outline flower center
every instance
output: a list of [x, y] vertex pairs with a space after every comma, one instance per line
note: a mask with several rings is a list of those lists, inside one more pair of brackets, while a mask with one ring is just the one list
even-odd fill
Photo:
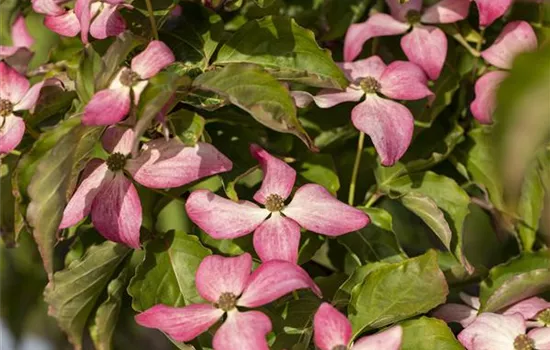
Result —
[[276, 194], [272, 194], [267, 197], [265, 205], [266, 209], [272, 212], [276, 212], [281, 211], [284, 207], [284, 199], [280, 196]]
[[221, 309], [226, 312], [230, 311], [236, 307], [237, 297], [232, 293], [227, 293], [227, 292], [221, 294], [218, 301], [215, 305], [217, 308]]
[[331, 350], [346, 350], [348, 349], [346, 345], [338, 345], [334, 346]]
[[140, 76], [135, 72], [129, 69], [125, 69], [121, 74], [120, 78], [120, 82], [124, 85], [130, 87], [131, 87], [138, 83], [140, 79]]
[[9, 100], [1, 99], [0, 100], [0, 116], [5, 117], [6, 117], [12, 113], [13, 109], [13, 105]]
[[550, 325], [550, 309], [546, 309], [538, 314], [537, 319], [537, 320], [541, 322], [545, 325], [547, 326]]
[[415, 10], [409, 10], [406, 15], [406, 18], [409, 23], [409, 24], [413, 25], [419, 23], [421, 18], [421, 15], [419, 11]]
[[112, 154], [108, 157], [106, 161], [108, 169], [112, 171], [119, 171], [123, 169], [126, 163], [127, 157], [121, 153], [117, 152]]
[[360, 87], [363, 89], [365, 93], [369, 94], [376, 93], [380, 90], [381, 86], [379, 82], [374, 78], [369, 76], [370, 77], [363, 78], [360, 82]]
[[534, 341], [525, 334], [521, 334], [516, 337], [514, 341], [514, 349], [517, 350], [534, 350], [535, 348]]

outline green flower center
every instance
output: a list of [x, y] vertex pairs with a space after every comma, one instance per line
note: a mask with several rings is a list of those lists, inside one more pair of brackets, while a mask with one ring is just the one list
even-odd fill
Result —
[[276, 194], [272, 194], [267, 197], [265, 205], [266, 209], [270, 211], [271, 212], [276, 212], [281, 211], [284, 207], [284, 199], [280, 196]]
[[218, 301], [214, 306], [226, 312], [230, 311], [236, 307], [237, 297], [232, 293], [227, 293], [227, 292], [221, 294]]
[[108, 157], [106, 161], [108, 169], [112, 171], [119, 171], [123, 169], [126, 163], [127, 157], [121, 153], [117, 152], [112, 154]]
[[413, 25], [419, 23], [421, 19], [421, 14], [419, 11], [413, 10], [407, 11], [406, 18], [409, 24]]
[[517, 350], [534, 350], [535, 348], [534, 341], [525, 334], [521, 334], [516, 337], [514, 341], [514, 349]]
[[13, 104], [8, 100], [4, 99], [0, 99], [0, 116], [5, 117], [6, 117], [12, 113], [13, 109]]
[[371, 94], [376, 93], [380, 90], [381, 86], [379, 82], [374, 78], [369, 76], [370, 77], [363, 78], [360, 82], [360, 86], [366, 94]]
[[538, 314], [537, 316], [537, 320], [541, 322], [546, 326], [549, 326], [550, 324], [550, 309], [546, 309]]
[[120, 78], [120, 82], [124, 85], [130, 87], [131, 87], [137, 84], [140, 80], [140, 76], [135, 72], [129, 69], [125, 69], [121, 74]]
[[338, 345], [334, 346], [331, 350], [346, 350], [348, 349], [346, 345]]

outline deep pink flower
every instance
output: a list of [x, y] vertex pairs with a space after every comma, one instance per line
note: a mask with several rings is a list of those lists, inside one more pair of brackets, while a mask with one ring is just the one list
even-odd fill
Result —
[[231, 239], [246, 235], [254, 231], [253, 243], [258, 256], [264, 261], [276, 259], [297, 262], [301, 227], [314, 232], [332, 236], [338, 236], [364, 227], [369, 221], [368, 216], [362, 211], [347, 205], [337, 200], [322, 186], [315, 184], [307, 184], [297, 190], [291, 202], [285, 206], [284, 202], [289, 196], [293, 188], [296, 176], [295, 170], [278, 158], [274, 157], [257, 145], [251, 145], [250, 149], [253, 156], [260, 162], [264, 175], [261, 187], [254, 195], [254, 199], [266, 207], [262, 208], [251, 202], [245, 201], [234, 202], [219, 196], [206, 190], [193, 191], [186, 202], [186, 210], [191, 220], [212, 237], [216, 239]]
[[[151, 41], [145, 50], [131, 60], [131, 68], [123, 67], [118, 73], [107, 89], [96, 92], [85, 108], [82, 120], [83, 124], [88, 125], [109, 125], [114, 124], [120, 121], [129, 113], [131, 105], [131, 92], [133, 92], [134, 98], [133, 102], [136, 106], [142, 92], [148, 84], [148, 79], [155, 75], [164, 68], [174, 62], [175, 58], [171, 50], [162, 41]], [[104, 113], [107, 109], [110, 113]]]
[[137, 323], [146, 327], [159, 329], [177, 341], [188, 342], [207, 330], [226, 314], [226, 318], [214, 335], [212, 347], [216, 350], [269, 350], [265, 337], [272, 329], [271, 321], [264, 313], [257, 311], [239, 311], [237, 307], [254, 308], [267, 304], [297, 289], [310, 288], [320, 297], [320, 290], [302, 268], [289, 262], [273, 260], [262, 264], [251, 273], [252, 261], [250, 254], [246, 253], [240, 256], [228, 258], [215, 255], [208, 256], [201, 263], [196, 273], [196, 284], [199, 295], [209, 303], [193, 304], [180, 308], [157, 305], [139, 314], [135, 318]]
[[479, 16], [479, 24], [482, 28], [490, 25], [497, 19], [503, 15], [510, 7], [513, 1], [514, 0], [474, 0], [478, 8]]
[[322, 303], [314, 317], [314, 341], [316, 346], [321, 350], [398, 350], [401, 346], [403, 330], [400, 326], [395, 326], [376, 334], [360, 338], [351, 345], [352, 337], [352, 329], [351, 324], [346, 317], [329, 303]]
[[[370, 136], [375, 147], [381, 158], [381, 163], [386, 166], [391, 166], [400, 159], [410, 145], [414, 127], [414, 118], [410, 111], [400, 103], [389, 99], [404, 100], [415, 100], [434, 95], [427, 87], [427, 79], [423, 71], [415, 64], [403, 61], [395, 61], [387, 66], [377, 55], [354, 62], [340, 64], [351, 83], [345, 91], [329, 90], [322, 90], [318, 95], [313, 96], [308, 93], [296, 91], [292, 93], [298, 107], [303, 107], [313, 100], [320, 108], [329, 108], [340, 103], [351, 101], [358, 101], [365, 95], [365, 100], [357, 105], [352, 111], [352, 121], [355, 127]], [[381, 94], [391, 99], [382, 98]]]
[[526, 333], [527, 327], [524, 319], [521, 314], [503, 315], [491, 313], [482, 313], [467, 327], [458, 335], [458, 339], [467, 350], [550, 350], [550, 328], [536, 328]]
[[[479, 298], [461, 292], [459, 296], [465, 304], [447, 303], [437, 308], [432, 314], [432, 316], [443, 320], [448, 323], [453, 322], [459, 323], [465, 328], [475, 321], [480, 307], [480, 303]], [[543, 299], [538, 297], [531, 297], [515, 304], [505, 310], [502, 314], [507, 315], [518, 313], [522, 315], [528, 322], [528, 326], [543, 326], [550, 323], [550, 303]]]
[[106, 0], [102, 1], [90, 0], [77, 0], [74, 9], [66, 9], [60, 6], [68, 0], [32, 0], [32, 3], [34, 11], [45, 15], [44, 23], [47, 28], [63, 36], [74, 37], [80, 32], [83, 43], [88, 43], [88, 34], [97, 39], [104, 39], [110, 36], [115, 36], [121, 33], [125, 30], [125, 21], [118, 11], [120, 8], [132, 6], [125, 4], [123, 0]]
[[470, 107], [473, 116], [482, 124], [488, 124], [492, 123], [492, 117], [496, 104], [496, 91], [503, 80], [508, 76], [508, 72], [504, 71], [511, 68], [514, 59], [519, 53], [536, 50], [537, 46], [537, 37], [531, 26], [526, 21], [515, 21], [507, 24], [492, 45], [481, 53], [482, 57], [490, 64], [500, 69], [488, 72], [482, 76], [476, 81], [475, 88], [475, 98]]
[[386, 0], [391, 12], [391, 16], [383, 13], [378, 13], [371, 16], [365, 22], [351, 25], [346, 34], [344, 48], [344, 61], [353, 61], [360, 53], [365, 42], [374, 37], [396, 35], [406, 33], [412, 26], [412, 31], [401, 38], [401, 47], [410, 61], [417, 64], [424, 69], [430, 79], [434, 80], [439, 77], [447, 54], [447, 39], [444, 32], [437, 27], [423, 24], [452, 23], [464, 19], [468, 13], [469, 4], [468, 0], [442, 0], [422, 11], [422, 0], [411, 0], [401, 5], [399, 0]]
[[105, 238], [138, 249], [140, 245], [140, 228], [142, 220], [142, 211], [139, 196], [133, 184], [126, 176], [125, 172], [131, 175], [133, 179], [144, 186], [152, 188], [169, 188], [178, 187], [203, 177], [230, 170], [233, 164], [212, 145], [198, 142], [194, 147], [184, 146], [178, 139], [157, 139], [147, 143], [138, 157], [130, 160], [129, 156], [135, 136], [133, 130], [120, 127], [111, 127], [106, 130], [102, 140], [104, 148], [111, 154], [106, 161], [94, 159], [89, 162], [83, 173], [83, 179], [65, 209], [60, 229], [73, 226], [91, 212], [93, 225]]
[[58, 80], [52, 79], [48, 79], [36, 84], [31, 87], [29, 81], [22, 75], [13, 69], [4, 62], [0, 62], [0, 153], [7, 153], [15, 149], [21, 141], [25, 131], [25, 125], [22, 118], [14, 114], [14, 112], [26, 110], [33, 110], [38, 99], [43, 86], [48, 85], [56, 84]]
[[29, 51], [30, 47], [33, 45], [34, 41], [33, 37], [29, 33], [26, 26], [24, 18], [20, 14], [16, 19], [12, 26], [11, 30], [11, 34], [12, 46], [4, 46], [0, 45], [0, 60], [14, 55], [19, 51]]

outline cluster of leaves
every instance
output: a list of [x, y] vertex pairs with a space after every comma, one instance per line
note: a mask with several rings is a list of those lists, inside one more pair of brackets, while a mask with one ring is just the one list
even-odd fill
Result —
[[[76, 349], [91, 341], [99, 350], [131, 344], [160, 348], [165, 344], [138, 332], [131, 315], [159, 304], [181, 306], [202, 301], [194, 285], [196, 268], [204, 257], [213, 253], [229, 256], [254, 252], [250, 236], [229, 240], [215, 240], [187, 219], [184, 204], [189, 192], [198, 189], [223, 192], [230, 198], [251, 198], [262, 177], [247, 149], [254, 142], [287, 160], [298, 173], [297, 184], [318, 183], [345, 202], [364, 210], [372, 221], [366, 228], [334, 239], [305, 232], [300, 241], [299, 263], [323, 290], [323, 298], [348, 313], [354, 336], [397, 323], [404, 327], [402, 349], [462, 349], [449, 327], [428, 313], [464, 289], [481, 296], [481, 311], [498, 311], [522, 299], [550, 291], [550, 116], [548, 107], [550, 71], [550, 11], [541, 4], [516, 2], [504, 19], [479, 33], [475, 16], [445, 29], [450, 38], [447, 59], [441, 75], [430, 87], [436, 98], [406, 103], [416, 119], [413, 142], [401, 160], [389, 168], [381, 165], [371, 144], [357, 150], [358, 131], [350, 124], [350, 104], [324, 110], [314, 107], [298, 111], [285, 84], [304, 89], [344, 89], [349, 82], [334, 61], [341, 61], [342, 39], [349, 25], [366, 17], [369, 11], [383, 8], [383, 1], [357, 0], [236, 0], [199, 2], [159, 0], [148, 10], [149, 1], [134, 0], [132, 10], [122, 10], [129, 30], [119, 36], [83, 45], [79, 38], [62, 38], [43, 27], [42, 18], [23, 1], [12, 0], [1, 3], [0, 39], [8, 45], [11, 22], [22, 11], [32, 36], [36, 37], [28, 76], [57, 77], [67, 88], [45, 87], [34, 113], [24, 112], [28, 132], [17, 151], [1, 156], [1, 232], [6, 248], [2, 248], [2, 316], [15, 335], [20, 335], [34, 308], [47, 279], [44, 295], [51, 313]], [[95, 92], [106, 87], [118, 68], [142, 49], [158, 26], [159, 36], [175, 53], [176, 63], [150, 80], [134, 112], [139, 133], [145, 137], [158, 134], [161, 127], [151, 122], [171, 100], [168, 119], [173, 134], [190, 146], [200, 140], [211, 142], [234, 162], [233, 171], [167, 191], [137, 186], [143, 208], [142, 251], [102, 239], [88, 219], [73, 228], [58, 231], [64, 209], [77, 183], [82, 168], [91, 157], [103, 157], [99, 140], [104, 128], [83, 126], [78, 117]], [[459, 44], [465, 42], [478, 48], [494, 40], [507, 20], [530, 20], [539, 38], [540, 50], [520, 56], [500, 88], [494, 126], [480, 126], [469, 113], [476, 78], [486, 69], [484, 61]], [[273, 349], [312, 349], [312, 317], [322, 301], [309, 292], [299, 292], [262, 308], [274, 325], [268, 341]], [[363, 52], [376, 51], [386, 62], [404, 58], [397, 38], [385, 36], [367, 44]], [[173, 342], [180, 348], [210, 349], [212, 333], [206, 332], [189, 345]], [[36, 263], [41, 262], [48, 277], [36, 272]], [[181, 15], [173, 16], [175, 6], [181, 6]], [[41, 257], [36, 256], [33, 240]]]

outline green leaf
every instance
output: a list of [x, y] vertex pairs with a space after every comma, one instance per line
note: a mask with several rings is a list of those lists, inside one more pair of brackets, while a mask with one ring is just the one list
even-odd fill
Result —
[[438, 265], [436, 251], [431, 251], [421, 256], [379, 268], [367, 275], [361, 286], [353, 289], [352, 298], [348, 307], [348, 314], [352, 324], [354, 337], [367, 329], [379, 328], [426, 312], [445, 302], [449, 290], [443, 274]]
[[173, 126], [175, 133], [183, 143], [189, 146], [193, 146], [198, 142], [204, 131], [205, 122], [204, 118], [197, 113], [185, 109], [181, 109], [171, 114], [167, 118]]
[[137, 311], [143, 311], [157, 304], [163, 304], [173, 306], [181, 306], [202, 301], [196, 290], [195, 283], [195, 273], [202, 259], [212, 253], [201, 244], [197, 237], [181, 232], [170, 231], [162, 237], [148, 243], [145, 248], [146, 255], [144, 261], [136, 268], [136, 274], [132, 279], [128, 288], [128, 292], [132, 298], [132, 307]]
[[550, 251], [547, 250], [536, 253], [526, 253], [512, 260], [505, 264], [497, 266], [491, 269], [488, 277], [480, 284], [480, 301], [481, 303], [480, 312], [495, 312], [500, 310], [519, 301], [544, 292], [550, 289]]
[[382, 262], [374, 262], [361, 266], [357, 267], [349, 277], [338, 289], [334, 295], [332, 302], [336, 307], [344, 306], [348, 305], [352, 295], [353, 290], [356, 288], [360, 288], [367, 275], [376, 270], [382, 267], [386, 266], [390, 266], [390, 263]]
[[182, 13], [178, 20], [178, 25], [174, 28], [168, 31], [161, 31], [161, 37], [173, 51], [177, 60], [190, 67], [198, 67], [203, 70], [209, 66], [209, 62], [224, 34], [224, 25], [220, 16], [214, 12], [198, 4], [194, 4], [189, 2], [181, 2]]
[[90, 335], [97, 350], [108, 350], [112, 349], [112, 341], [122, 304], [122, 299], [124, 295], [125, 288], [133, 275], [138, 261], [142, 259], [143, 252], [138, 250], [133, 252], [131, 260], [125, 265], [116, 278], [110, 281], [107, 287], [107, 299], [100, 304], [95, 313], [95, 317], [90, 327]]
[[12, 178], [18, 158], [16, 156], [8, 154], [1, 160], [0, 169], [0, 208], [1, 206], [0, 215], [0, 231], [2, 232], [1, 237], [6, 247], [14, 247], [17, 241], [17, 238], [15, 234], [14, 213], [15, 207], [15, 199], [12, 193]]
[[91, 45], [88, 45], [82, 52], [82, 54], [76, 74], [75, 87], [77, 95], [83, 104], [87, 103], [92, 97], [96, 91], [95, 82], [95, 78], [101, 73], [104, 68], [101, 56], [95, 51]]
[[293, 19], [275, 16], [269, 16], [258, 20], [251, 21], [242, 26], [221, 48], [214, 64], [225, 65], [232, 63], [254, 63], [262, 66], [279, 79], [297, 82], [312, 86], [341, 89], [345, 88], [348, 84], [346, 77], [332, 59], [330, 52], [319, 47], [312, 32], [299, 26]]
[[451, 330], [444, 321], [438, 319], [426, 317], [422, 317], [420, 318], [403, 322], [399, 325], [403, 328], [403, 334], [401, 350], [463, 350], [464, 348], [456, 338]]
[[440, 209], [444, 212], [445, 218], [452, 230], [453, 236], [451, 243], [452, 252], [455, 256], [468, 271], [472, 272], [473, 268], [469, 263], [464, 255], [462, 245], [462, 234], [464, 221], [469, 212], [469, 207], [470, 199], [468, 195], [453, 179], [429, 171], [422, 173], [417, 173], [400, 177], [391, 181], [380, 189], [389, 193], [393, 191], [403, 195], [410, 193], [427, 197], [434, 201]]
[[67, 333], [70, 341], [76, 349], [81, 349], [83, 332], [90, 314], [98, 298], [109, 282], [114, 272], [130, 251], [128, 247], [107, 241], [100, 245], [90, 247], [82, 259], [74, 262], [64, 270], [55, 273], [45, 291], [45, 300], [50, 306], [50, 314], [56, 318], [60, 327]]
[[323, 8], [323, 13], [326, 19], [328, 30], [322, 37], [322, 41], [334, 40], [343, 36], [346, 32], [350, 25], [360, 20], [373, 0], [330, 0], [325, 2], [325, 6]]
[[222, 69], [205, 72], [194, 80], [193, 87], [205, 90], [212, 91], [228, 98], [231, 103], [250, 113], [258, 122], [276, 131], [294, 134], [300, 138], [309, 148], [314, 148], [312, 141], [299, 122], [296, 115], [296, 109], [287, 89], [274, 78], [259, 66], [248, 64], [230, 64]]
[[442, 211], [438, 207], [434, 201], [428, 197], [418, 193], [407, 193], [400, 199], [403, 205], [422, 219], [433, 231], [440, 239], [447, 249], [451, 250], [452, 231], [447, 222]]
[[345, 246], [352, 255], [359, 265], [362, 265], [371, 262], [383, 261], [388, 262], [398, 262], [407, 258], [399, 245], [392, 227], [392, 217], [387, 211], [377, 208], [369, 208], [364, 210], [368, 215], [371, 220], [370, 224], [360, 230], [338, 237], [338, 242]]
[[263, 8], [271, 6], [275, 1], [276, 0], [254, 0], [254, 1], [258, 6]]
[[[56, 144], [37, 161], [36, 167], [28, 188], [28, 193], [30, 200], [27, 211], [27, 221], [33, 229], [33, 234], [43, 260], [45, 269], [50, 276], [53, 271], [53, 252], [59, 225], [61, 221], [69, 190], [83, 165], [89, 156], [103, 129], [102, 127], [88, 127], [80, 124], [80, 118], [74, 118], [63, 123], [75, 125], [67, 134], [57, 140]], [[57, 129], [50, 131], [55, 134]]]
[[72, 104], [72, 102], [78, 95], [73, 91], [66, 91], [58, 86], [46, 86], [41, 89], [40, 96], [33, 114], [29, 113], [25, 116], [25, 120], [28, 125], [34, 126], [51, 117], [57, 115], [62, 115], [68, 111]]
[[335, 167], [332, 155], [328, 154], [312, 153], [308, 153], [298, 159], [302, 160], [298, 165], [297, 173], [300, 178], [304, 179], [306, 183], [311, 182], [319, 184], [323, 186], [333, 194], [336, 194], [340, 187], [340, 182]]

